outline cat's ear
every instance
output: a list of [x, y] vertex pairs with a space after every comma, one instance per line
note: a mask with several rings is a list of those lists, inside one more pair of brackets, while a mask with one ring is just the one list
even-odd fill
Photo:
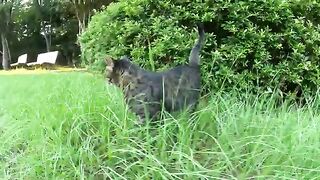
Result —
[[126, 55], [125, 55], [121, 57], [121, 60], [132, 61], [130, 57]]
[[105, 59], [106, 69], [108, 71], [113, 71], [114, 65], [114, 59], [112, 57], [108, 57]]

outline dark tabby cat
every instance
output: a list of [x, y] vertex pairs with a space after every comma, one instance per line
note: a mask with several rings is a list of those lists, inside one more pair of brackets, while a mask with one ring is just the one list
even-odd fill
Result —
[[190, 52], [189, 61], [189, 65], [181, 65], [163, 72], [152, 72], [144, 70], [131, 62], [129, 58], [123, 57], [118, 60], [115, 60], [111, 58], [106, 58], [106, 75], [108, 80], [122, 89], [125, 95], [125, 99], [131, 110], [137, 114], [140, 118], [139, 123], [144, 123], [145, 119], [148, 118], [154, 119], [159, 112], [161, 111], [162, 107], [169, 112], [179, 111], [185, 108], [189, 108], [193, 111], [197, 106], [200, 94], [200, 68], [199, 64], [200, 58], [200, 52], [204, 42], [205, 36], [203, 25], [199, 23], [198, 28], [199, 38]]

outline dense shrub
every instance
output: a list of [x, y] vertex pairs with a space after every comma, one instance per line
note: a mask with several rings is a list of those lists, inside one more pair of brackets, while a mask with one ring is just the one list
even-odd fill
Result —
[[206, 45], [202, 53], [202, 66], [204, 90], [216, 90], [222, 88], [265, 92], [276, 88], [284, 92], [296, 90], [307, 92], [313, 92], [319, 84], [320, 47], [320, 3], [304, 1], [262, 0], [250, 1], [237, 1], [233, 2], [213, 0], [198, 0], [194, 1], [184, 0], [173, 1], [169, 0], [121, 0], [117, 3], [113, 3], [102, 12], [93, 17], [86, 32], [80, 38], [84, 62], [92, 66], [98, 66], [107, 54], [116, 57], [124, 55], [130, 55], [134, 61], [148, 69], [154, 69], [158, 70], [165, 69], [174, 65], [186, 63], [189, 52], [197, 36], [194, 27], [195, 22], [200, 20], [204, 22], [207, 35]]

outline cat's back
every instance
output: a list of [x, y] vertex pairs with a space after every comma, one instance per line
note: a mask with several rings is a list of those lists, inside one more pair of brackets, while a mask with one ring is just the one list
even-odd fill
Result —
[[176, 67], [175, 67], [171, 69], [164, 73], [164, 77], [165, 75], [166, 79], [170, 79], [174, 81], [182, 78], [183, 79], [191, 81], [188, 83], [191, 83], [195, 81], [198, 81], [199, 83], [200, 77], [200, 68], [201, 67], [197, 66], [181, 65]]
[[140, 72], [139, 77], [141, 84], [149, 86], [162, 86], [163, 82], [168, 85], [170, 86], [174, 86], [178, 85], [182, 83], [189, 86], [196, 87], [200, 86], [200, 67], [198, 66], [181, 65], [162, 72], [142, 71]]

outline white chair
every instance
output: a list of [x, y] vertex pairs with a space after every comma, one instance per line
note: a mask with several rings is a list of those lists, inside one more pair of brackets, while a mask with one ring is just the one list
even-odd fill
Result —
[[38, 54], [37, 59], [37, 61], [36, 62], [32, 62], [27, 64], [29, 66], [37, 65], [41, 65], [45, 63], [52, 64], [52, 65], [56, 63], [58, 55], [59, 52], [57, 51], [52, 51], [54, 52], [49, 52]]
[[20, 65], [23, 65], [27, 63], [27, 54], [22, 54], [24, 55], [20, 55], [18, 58], [18, 59], [17, 63], [14, 63], [9, 66], [13, 67]]

